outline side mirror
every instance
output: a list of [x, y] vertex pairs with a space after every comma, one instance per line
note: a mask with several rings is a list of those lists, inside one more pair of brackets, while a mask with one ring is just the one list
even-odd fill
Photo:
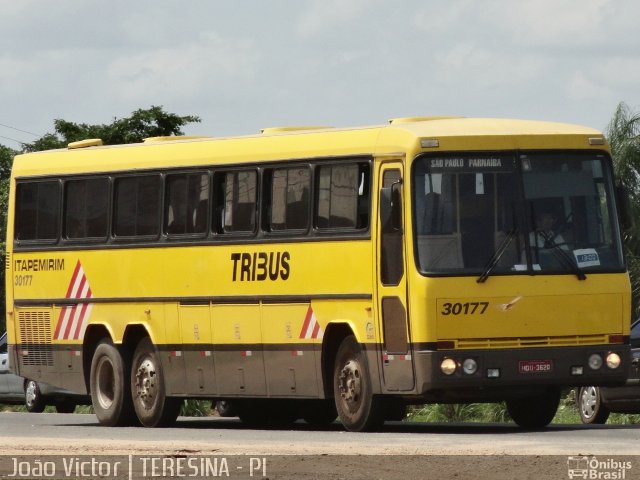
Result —
[[402, 205], [401, 182], [397, 182], [390, 186], [380, 189], [380, 217], [383, 233], [387, 233], [400, 232], [402, 229]]
[[632, 213], [632, 207], [630, 195], [628, 189], [623, 184], [619, 183], [616, 187], [616, 198], [618, 206], [618, 216], [620, 224], [623, 230], [627, 230], [634, 226], [634, 219]]

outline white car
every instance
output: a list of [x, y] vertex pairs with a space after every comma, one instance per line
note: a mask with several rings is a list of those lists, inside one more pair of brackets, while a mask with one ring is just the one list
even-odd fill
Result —
[[24, 404], [28, 412], [41, 413], [47, 405], [54, 405], [58, 413], [73, 413], [78, 403], [87, 403], [87, 399], [64, 390], [18, 376], [10, 372], [6, 332], [0, 336], [0, 403], [17, 404]]

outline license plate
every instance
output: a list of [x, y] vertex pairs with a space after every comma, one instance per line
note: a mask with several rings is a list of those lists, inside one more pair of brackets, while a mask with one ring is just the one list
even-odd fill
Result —
[[519, 362], [519, 373], [523, 374], [532, 373], [540, 373], [551, 372], [553, 369], [553, 362], [550, 360], [525, 360]]

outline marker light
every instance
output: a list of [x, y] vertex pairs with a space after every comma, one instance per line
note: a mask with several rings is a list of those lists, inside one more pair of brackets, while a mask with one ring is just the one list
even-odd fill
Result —
[[595, 354], [590, 355], [588, 360], [588, 364], [591, 369], [593, 370], [597, 370], [602, 367], [603, 362], [602, 357], [598, 354], [593, 353]]
[[621, 362], [621, 360], [620, 356], [616, 353], [611, 353], [607, 354], [606, 361], [607, 367], [611, 369], [616, 369], [620, 366]]
[[457, 367], [456, 363], [453, 359], [449, 358], [445, 358], [441, 363], [441, 368], [442, 372], [446, 375], [451, 375], [455, 372]]
[[465, 374], [471, 375], [475, 373], [476, 372], [478, 367], [477, 363], [474, 359], [470, 358], [463, 360], [462, 368]]
[[487, 370], [487, 378], [499, 378], [500, 376], [500, 369], [498, 368], [490, 368], [488, 369]]
[[583, 375], [584, 371], [583, 366], [572, 366], [571, 369], [571, 375], [576, 376], [578, 376]]
[[439, 147], [439, 140], [437, 139], [422, 139], [421, 142], [421, 147], [424, 148], [435, 148]]

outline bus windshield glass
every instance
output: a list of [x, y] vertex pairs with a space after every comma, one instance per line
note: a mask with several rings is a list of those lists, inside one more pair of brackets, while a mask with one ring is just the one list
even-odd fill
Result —
[[413, 165], [413, 210], [416, 263], [423, 274], [460, 274], [464, 275], [507, 274], [565, 273], [576, 274], [582, 279], [588, 273], [622, 271], [623, 264], [614, 206], [612, 202], [612, 184], [607, 157], [599, 153], [543, 152], [522, 154], [500, 153], [465, 154], [419, 157]]

